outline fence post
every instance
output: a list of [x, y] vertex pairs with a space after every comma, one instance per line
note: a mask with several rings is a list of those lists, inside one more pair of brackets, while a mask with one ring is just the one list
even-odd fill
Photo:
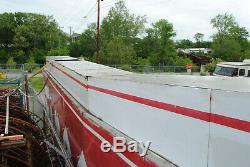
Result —
[[21, 66], [21, 70], [24, 71], [25, 71], [25, 64], [22, 64]]

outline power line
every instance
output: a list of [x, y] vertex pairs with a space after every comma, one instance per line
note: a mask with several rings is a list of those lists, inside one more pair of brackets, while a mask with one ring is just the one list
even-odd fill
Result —
[[[83, 25], [88, 25], [90, 20], [95, 16], [96, 16], [97, 13], [96, 13], [98, 9], [97, 6], [98, 1], [97, 3], [96, 1], [86, 13], [87, 14], [83, 15], [83, 20], [84, 18], [83, 22], [81, 21], [80, 20], [79, 24], [75, 29], [75, 31], [79, 31]], [[103, 6], [101, 7], [100, 5], [100, 9], [104, 9], [110, 7], [114, 5], [119, 1], [117, 0], [113, 0], [115, 1], [104, 4], [107, 6]]]
[[89, 16], [92, 15], [91, 17], [95, 15], [94, 14], [97, 10], [97, 3], [96, 1], [94, 5], [92, 5], [92, 7], [90, 9], [90, 11], [89, 9], [83, 17], [83, 19], [85, 19], [82, 23], [80, 20], [79, 26], [75, 29], [76, 31], [80, 29], [82, 26], [82, 25], [86, 24], [86, 23], [90, 17]]
[[[72, 6], [71, 4], [69, 10], [66, 10], [66, 13], [64, 10], [64, 14], [67, 16], [70, 14], [74, 13], [73, 16], [75, 13], [77, 11], [79, 11], [74, 9], [78, 9], [76, 8], [79, 7], [79, 2], [80, 4], [81, 0], [74, 0], [72, 4]], [[65, 18], [61, 18], [65, 21], [65, 19], [67, 23], [66, 26], [68, 23], [69, 22], [72, 20], [70, 17], [63, 17]]]
[[86, 15], [83, 16], [86, 17], [90, 14], [93, 9], [95, 9], [96, 6], [97, 8], [97, 1], [86, 14]]
[[[71, 24], [72, 22], [72, 21], [76, 20], [77, 16], [79, 16], [83, 17], [81, 13], [82, 13], [83, 7], [81, 4], [79, 8], [79, 1], [75, 1], [74, 5], [71, 7], [73, 7], [72, 10], [69, 10], [74, 12], [72, 12], [67, 14], [67, 15], [71, 15], [71, 17], [66, 17], [65, 20], [66, 18], [66, 22], [64, 23], [66, 27], [68, 24], [73, 25]], [[78, 6], [75, 6], [76, 5]]]

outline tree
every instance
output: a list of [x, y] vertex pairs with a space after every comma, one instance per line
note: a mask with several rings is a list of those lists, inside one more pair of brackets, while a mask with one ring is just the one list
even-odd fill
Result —
[[205, 69], [206, 71], [211, 73], [214, 72], [215, 69], [217, 64], [221, 62], [222, 60], [218, 58], [216, 59], [215, 59], [210, 63], [205, 65]]
[[176, 57], [174, 65], [177, 66], [185, 66], [189, 64], [193, 64], [192, 60], [186, 57], [178, 57], [180, 56]]
[[4, 49], [0, 49], [0, 63], [3, 64], [7, 62], [8, 56], [7, 58], [7, 53]]
[[194, 36], [194, 40], [195, 39], [197, 43], [199, 43], [203, 42], [204, 34], [200, 33], [196, 33]]
[[17, 25], [16, 21], [15, 20], [15, 15], [12, 13], [2, 13], [4, 14], [0, 14], [0, 46], [6, 49], [12, 44], [14, 35], [15, 35], [15, 28]]
[[105, 44], [106, 44], [114, 38], [117, 37], [121, 38], [127, 45], [130, 45], [134, 43], [134, 39], [140, 34], [144, 31], [144, 24], [146, 20], [145, 16], [137, 16], [133, 14], [130, 14], [128, 8], [127, 8], [124, 0], [119, 0], [115, 5], [115, 6], [111, 8], [107, 16], [103, 19], [101, 27], [102, 44], [105, 48]]
[[[108, 64], [119, 63], [124, 63], [128, 62], [132, 63], [131, 59], [137, 60], [136, 50], [134, 49], [136, 44], [138, 49], [140, 47], [137, 42], [139, 41], [139, 35], [144, 32], [144, 24], [146, 20], [145, 16], [137, 16], [130, 13], [126, 5], [124, 0], [119, 0], [115, 5], [115, 6], [111, 8], [107, 16], [103, 20], [101, 26], [101, 48], [102, 58], [101, 59], [102, 63]], [[116, 59], [115, 56], [117, 56], [117, 60], [109, 59], [112, 57]], [[119, 55], [114, 55], [118, 53]], [[125, 53], [121, 53], [121, 51]]]
[[200, 33], [196, 33], [194, 36], [195, 42], [196, 40], [195, 47], [200, 48], [202, 47], [203, 40], [204, 36], [204, 34]]
[[52, 50], [48, 51], [47, 56], [65, 56], [69, 55], [69, 48], [66, 46], [63, 47], [51, 49]]
[[96, 25], [95, 23], [91, 23], [86, 30], [80, 35], [79, 40], [74, 40], [70, 46], [70, 55], [74, 57], [84, 57], [90, 60], [92, 60], [95, 52], [96, 52]]
[[184, 48], [182, 49], [190, 48], [194, 47], [194, 43], [191, 41], [187, 39], [183, 39], [183, 40], [176, 41], [175, 45], [177, 49], [178, 48]]
[[152, 28], [150, 28], [146, 30], [147, 34], [146, 39], [151, 42], [151, 45], [152, 51], [150, 55], [150, 60], [152, 64], [156, 64], [173, 65], [177, 56], [176, 50], [174, 46], [174, 43], [172, 39], [175, 35], [175, 33], [173, 29], [173, 25], [166, 20], [164, 19], [162, 19], [152, 25]]
[[67, 45], [67, 38], [66, 34], [59, 30], [57, 24], [52, 16], [46, 16], [38, 14], [17, 12], [18, 13], [6, 13], [0, 14], [0, 47], [6, 51], [8, 57], [12, 57], [19, 63], [24, 63], [29, 60], [29, 59], [36, 50], [40, 50], [45, 54], [41, 54], [39, 60], [44, 63], [45, 57], [48, 51], [49, 51], [53, 48], [57, 48], [60, 42], [62, 47]]
[[214, 18], [211, 20], [211, 25], [212, 23], [213, 28], [217, 29], [217, 34], [218, 36], [222, 36], [231, 33], [229, 32], [232, 27], [237, 26], [237, 23], [233, 15], [231, 14], [226, 13], [224, 14], [219, 14]]
[[36, 63], [41, 64], [43, 64], [44, 63], [45, 55], [47, 55], [46, 51], [45, 51], [42, 49], [35, 48], [30, 54], [29, 58], [26, 62], [30, 60], [30, 59], [34, 59]]
[[6, 63], [8, 65], [15, 65], [18, 64], [14, 61], [13, 57], [10, 57]]
[[216, 40], [214, 42], [212, 45], [214, 57], [217, 58], [219, 58], [225, 61], [238, 61], [243, 59], [243, 55], [241, 49], [241, 45], [236, 40], [230, 39], [225, 39], [221, 44], [220, 41]]
[[27, 61], [27, 63], [25, 63], [25, 70], [30, 71], [28, 72], [33, 72], [31, 71], [37, 67], [35, 61], [33, 57], [32, 57], [28, 59], [30, 60]]
[[213, 54], [214, 58], [220, 58], [227, 61], [241, 61], [245, 58], [245, 53], [248, 49], [248, 41], [247, 39], [249, 35], [247, 31], [244, 27], [240, 27], [233, 16], [226, 13], [226, 14], [221, 15], [221, 13], [211, 20], [211, 23], [213, 26], [217, 31], [217, 33], [213, 35], [213, 42], [212, 46], [213, 50]]
[[114, 37], [107, 45], [107, 49], [108, 51], [106, 56], [104, 57], [102, 57], [102, 62], [106, 63], [107, 64], [119, 64], [117, 65], [126, 64], [132, 64], [134, 59], [135, 59], [136, 55], [136, 54], [133, 48], [129, 46], [128, 46], [123, 42], [122, 38], [118, 37]]
[[246, 50], [244, 54], [244, 58], [246, 59], [250, 59], [250, 41], [248, 41], [248, 45]]

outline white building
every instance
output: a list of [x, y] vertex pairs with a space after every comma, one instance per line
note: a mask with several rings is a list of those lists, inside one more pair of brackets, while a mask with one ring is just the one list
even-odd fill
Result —
[[187, 54], [196, 53], [201, 53], [208, 54], [212, 52], [212, 49], [208, 48], [187, 48], [189, 49], [178, 48], [177, 51], [180, 52]]

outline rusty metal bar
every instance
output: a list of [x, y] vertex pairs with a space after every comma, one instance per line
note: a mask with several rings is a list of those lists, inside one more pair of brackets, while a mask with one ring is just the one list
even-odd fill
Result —
[[[0, 166], [4, 166], [7, 167], [11, 166], [30, 167], [37, 166], [35, 167], [52, 166], [54, 162], [56, 165], [59, 161], [59, 157], [50, 158], [49, 151], [54, 155], [58, 153], [54, 149], [48, 150], [48, 148], [44, 141], [45, 139], [49, 141], [53, 138], [47, 138], [51, 134], [45, 135], [42, 129], [38, 126], [37, 121], [42, 121], [42, 119], [37, 116], [33, 113], [25, 109], [28, 107], [29, 101], [27, 101], [25, 106], [22, 108], [20, 104], [21, 94], [10, 90], [16, 90], [13, 88], [0, 88], [0, 127], [3, 131], [4, 135], [3, 134], [0, 143]], [[44, 123], [44, 127], [48, 127], [46, 120]], [[13, 92], [9, 96], [5, 96], [9, 93], [7, 92]], [[23, 140], [21, 139], [21, 135], [23, 135]]]
[[32, 152], [32, 144], [31, 135], [32, 134], [28, 133], [27, 138], [27, 143], [26, 141], [27, 145], [28, 160], [28, 167], [33, 167], [33, 159], [32, 155], [33, 157]]

